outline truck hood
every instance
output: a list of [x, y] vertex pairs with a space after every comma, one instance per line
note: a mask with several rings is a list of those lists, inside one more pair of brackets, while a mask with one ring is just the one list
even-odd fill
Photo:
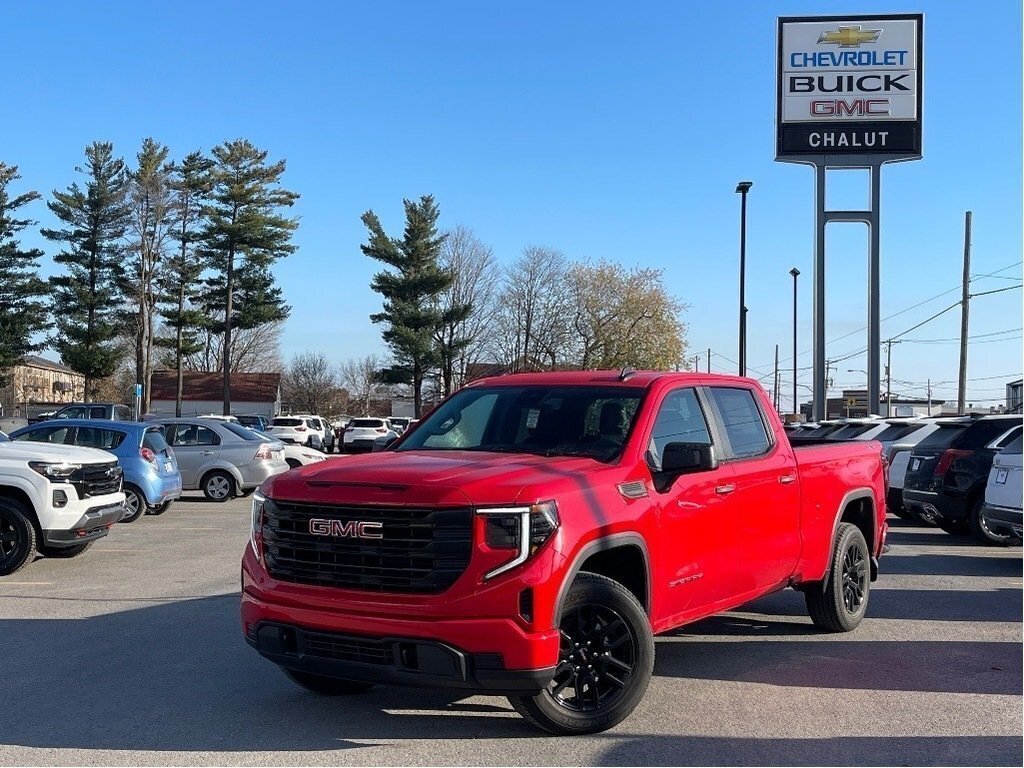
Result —
[[17, 461], [39, 461], [79, 463], [83, 464], [106, 463], [117, 460], [116, 456], [105, 451], [90, 448], [68, 445], [26, 441], [0, 442], [0, 460]]
[[497, 504], [532, 503], [543, 499], [529, 497], [542, 489], [546, 498], [557, 493], [563, 485], [578, 492], [582, 482], [593, 482], [593, 473], [608, 466], [586, 457], [555, 457], [470, 451], [402, 451], [364, 454], [360, 456], [333, 458], [274, 477], [264, 485], [263, 491], [272, 498], [332, 504], [388, 503], [397, 504]]

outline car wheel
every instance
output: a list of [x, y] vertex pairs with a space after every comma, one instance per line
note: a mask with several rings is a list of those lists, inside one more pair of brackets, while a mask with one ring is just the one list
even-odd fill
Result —
[[147, 510], [146, 514], [157, 516], [162, 514], [168, 510], [172, 503], [172, 500], [168, 500], [151, 508]]
[[20, 502], [9, 498], [0, 498], [0, 576], [13, 574], [31, 561], [35, 557], [37, 540], [35, 527], [26, 510]]
[[50, 558], [71, 558], [81, 554], [88, 550], [94, 542], [91, 541], [66, 547], [61, 547], [41, 545], [38, 546], [38, 551], [40, 555]]
[[125, 508], [126, 512], [119, 522], [124, 523], [130, 523], [135, 521], [145, 513], [147, 508], [147, 503], [141, 491], [135, 486], [126, 484], [123, 489], [125, 496]]
[[1009, 532], [1005, 533], [998, 532], [990, 527], [984, 514], [983, 507], [984, 502], [983, 498], [978, 498], [972, 506], [969, 515], [969, 527], [975, 538], [983, 544], [991, 546], [1008, 546], [1019, 542], [1019, 539]]
[[226, 472], [218, 470], [209, 473], [203, 480], [202, 487], [203, 493], [208, 500], [218, 502], [224, 502], [231, 498], [234, 494], [234, 479]]
[[562, 611], [559, 628], [561, 637], [559, 661], [552, 679], [544, 690], [533, 696], [509, 697], [509, 701], [522, 716], [538, 727], [554, 734], [567, 735], [594, 733], [609, 729], [625, 719], [636, 708], [647, 688], [653, 671], [654, 645], [648, 618], [639, 602], [624, 586], [606, 577], [589, 573], [580, 573], [570, 589]]
[[833, 548], [831, 566], [823, 587], [820, 582], [807, 585], [804, 590], [807, 609], [814, 625], [828, 632], [843, 632], [850, 631], [858, 626], [866, 612], [870, 591], [870, 556], [866, 542], [859, 528], [852, 524], [842, 523], [838, 527]]
[[282, 669], [286, 676], [300, 686], [311, 692], [328, 696], [336, 696], [364, 693], [374, 688], [373, 684], [362, 682], [322, 676], [306, 672], [283, 668]]

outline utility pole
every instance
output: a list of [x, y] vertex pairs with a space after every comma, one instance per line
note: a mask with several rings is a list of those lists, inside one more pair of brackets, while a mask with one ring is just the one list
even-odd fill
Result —
[[738, 372], [740, 376], [746, 376], [746, 319], [747, 309], [745, 303], [745, 278], [747, 195], [753, 183], [749, 181], [738, 182], [735, 192], [741, 195], [740, 260], [739, 283], [739, 349]]
[[699, 372], [699, 363], [700, 355], [699, 353], [694, 356], [694, 364], [693, 368], [694, 372]]
[[969, 283], [972, 212], [968, 210], [965, 214], [964, 259], [963, 268], [961, 332], [958, 395], [958, 415], [964, 415], [966, 402], [967, 361], [967, 349], [969, 326]]
[[796, 414], [800, 412], [798, 401], [797, 382], [797, 279], [800, 272], [795, 266], [789, 271], [793, 279], [793, 358], [792, 362], [793, 372], [793, 413]]
[[707, 373], [711, 373], [711, 358], [712, 352], [711, 348], [708, 348], [707, 353], [706, 363], [706, 367]]
[[927, 405], [928, 409], [928, 416], [931, 417], [932, 401], [932, 392], [930, 384], [930, 378], [928, 378], [927, 383], [927, 399], [928, 401]]
[[891, 379], [891, 359], [892, 345], [900, 342], [895, 342], [891, 339], [884, 342], [887, 346], [886, 379], [886, 397], [887, 401], [886, 414], [887, 418], [892, 416], [892, 402]]
[[773, 390], [774, 396], [773, 403], [777, 413], [779, 410], [779, 366], [779, 345], [775, 344], [775, 351], [774, 376], [774, 388]]

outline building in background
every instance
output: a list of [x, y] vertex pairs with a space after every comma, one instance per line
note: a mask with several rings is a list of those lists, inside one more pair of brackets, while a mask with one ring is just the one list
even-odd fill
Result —
[[1021, 392], [1024, 387], [1024, 380], [1020, 379], [1006, 384], [1006, 399], [1005, 408], [1008, 413], [1022, 413], [1022, 402], [1024, 402], [1024, 393]]
[[12, 383], [0, 390], [0, 416], [17, 417], [28, 419], [56, 409], [69, 402], [80, 402], [84, 397], [84, 376], [62, 364], [34, 356], [26, 356], [20, 364], [11, 370]]
[[[281, 373], [232, 373], [230, 383], [232, 413], [243, 415], [260, 415], [272, 418], [281, 411]], [[195, 416], [207, 414], [220, 414], [223, 410], [223, 374], [218, 372], [184, 372], [183, 381], [182, 416]], [[152, 376], [150, 414], [158, 416], [174, 416], [176, 400], [176, 370], [156, 370]]]
[[[887, 410], [887, 406], [891, 405], [890, 417], [920, 417], [937, 416], [943, 413], [944, 399], [913, 398], [900, 396], [894, 394], [890, 404], [885, 397], [881, 398], [880, 412], [884, 416]], [[867, 389], [845, 389], [840, 397], [831, 397], [827, 399], [826, 410], [826, 417], [830, 419], [847, 418], [864, 418], [868, 416]], [[811, 420], [812, 404], [808, 402], [801, 405], [801, 412], [806, 420]]]

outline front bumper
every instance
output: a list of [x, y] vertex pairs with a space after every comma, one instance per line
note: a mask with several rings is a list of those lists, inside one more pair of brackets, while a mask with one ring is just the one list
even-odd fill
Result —
[[990, 528], [1001, 529], [1007, 529], [1018, 536], [1022, 536], [1024, 532], [1024, 527], [1022, 510], [987, 504], [982, 506], [982, 512]]
[[89, 509], [71, 528], [62, 530], [42, 530], [43, 538], [46, 545], [55, 547], [72, 546], [101, 538], [107, 534], [110, 528], [124, 516], [125, 510], [123, 503], [100, 506]]
[[247, 625], [246, 640], [264, 657], [282, 667], [330, 677], [373, 683], [462, 689], [507, 695], [529, 695], [541, 691], [553, 678], [555, 667], [527, 670], [505, 669], [501, 653], [468, 653], [444, 642], [406, 637], [370, 637], [309, 630], [295, 625], [271, 622]]

